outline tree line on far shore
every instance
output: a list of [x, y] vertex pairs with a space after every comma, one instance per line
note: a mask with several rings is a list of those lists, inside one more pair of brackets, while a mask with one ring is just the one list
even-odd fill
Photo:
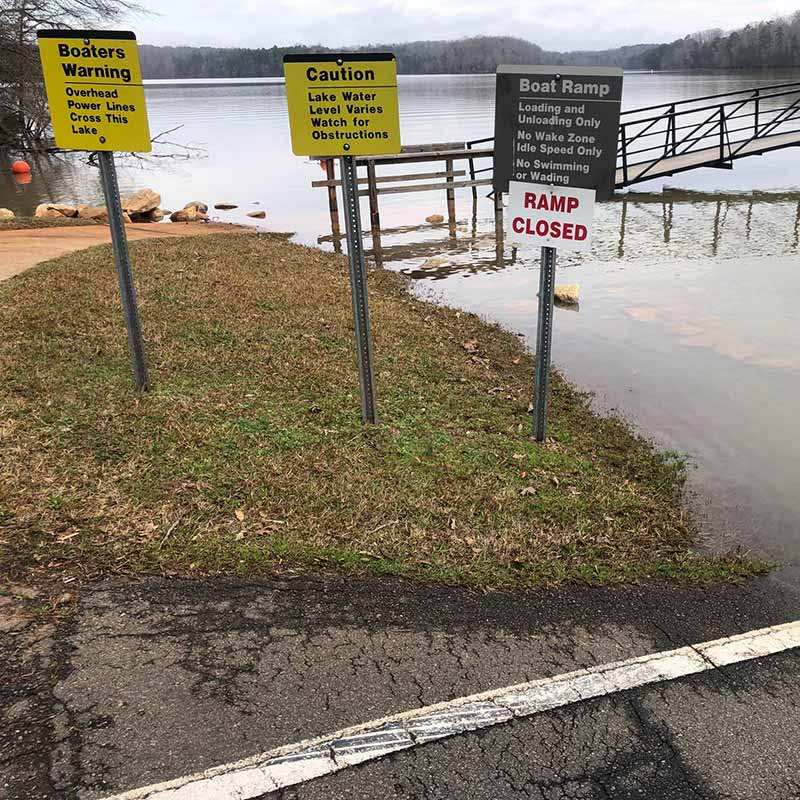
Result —
[[694, 34], [668, 44], [657, 45], [631, 59], [626, 67], [659, 70], [692, 69], [738, 69], [800, 66], [800, 10], [791, 15], [761, 22], [728, 33], [715, 29]]
[[[498, 64], [508, 63], [625, 66], [628, 61], [650, 50], [656, 45], [642, 44], [600, 51], [581, 51], [564, 53], [545, 50], [536, 44], [518, 38], [481, 36], [449, 41], [421, 41], [350, 48], [349, 52], [391, 51], [396, 55], [400, 74], [482, 74], [494, 72]], [[144, 78], [223, 78], [278, 77], [283, 75], [283, 56], [288, 53], [343, 52], [320, 46], [303, 46], [256, 48], [180, 47], [142, 45], [139, 50]]]
[[[545, 50], [536, 44], [517, 38], [480, 36], [451, 41], [423, 41], [352, 48], [351, 52], [389, 50], [397, 55], [398, 71], [402, 74], [464, 74], [491, 73], [501, 63], [546, 64], [567, 64], [587, 66], [617, 66], [629, 69], [662, 70], [689, 69], [737, 69], [800, 66], [800, 11], [791, 15], [761, 22], [728, 33], [714, 29], [692, 34], [671, 43], [633, 45], [606, 50], [561, 52]], [[141, 51], [143, 73], [147, 78], [218, 78], [277, 77], [283, 74], [282, 58], [287, 53], [336, 52], [330, 48], [310, 46], [255, 48], [170, 47], [143, 45]]]

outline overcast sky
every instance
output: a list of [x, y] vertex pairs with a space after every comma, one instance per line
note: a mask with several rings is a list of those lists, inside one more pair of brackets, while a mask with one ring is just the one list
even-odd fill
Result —
[[342, 0], [170, 0], [166, 3], [144, 4], [158, 11], [158, 15], [129, 20], [141, 43], [256, 47], [273, 45], [314, 44], [341, 46], [484, 35], [511, 35], [527, 39], [549, 50], [598, 49], [626, 44], [669, 41], [705, 28], [730, 28], [800, 9], [800, 0], [655, 0], [556, 0]]

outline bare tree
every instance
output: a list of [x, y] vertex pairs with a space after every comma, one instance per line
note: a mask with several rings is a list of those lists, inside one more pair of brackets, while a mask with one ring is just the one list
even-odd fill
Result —
[[5, 0], [0, 7], [0, 144], [21, 143], [30, 146], [40, 145], [48, 134], [49, 122], [36, 41], [36, 30], [44, 28], [89, 28], [113, 21], [129, 13], [141, 13], [144, 9], [132, 0]]

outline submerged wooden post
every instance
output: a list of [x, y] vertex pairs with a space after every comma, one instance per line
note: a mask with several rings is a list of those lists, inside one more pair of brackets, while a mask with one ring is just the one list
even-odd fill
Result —
[[373, 237], [380, 234], [380, 221], [376, 180], [375, 165], [373, 161], [367, 161], [367, 173], [368, 193], [370, 212], [371, 229]]
[[371, 231], [373, 246], [373, 255], [379, 267], [382, 263], [382, 259], [380, 235], [380, 222], [376, 174], [374, 161], [367, 160], [367, 173], [368, 193], [370, 212]]
[[[455, 206], [455, 193], [453, 188], [446, 188], [447, 200], [448, 220], [451, 237], [455, 237], [456, 233], [455, 227], [456, 223]], [[447, 175], [446, 180], [448, 186], [454, 182], [453, 172], [454, 168], [454, 162], [452, 158], [446, 158], [445, 161]]]
[[[341, 252], [341, 238], [337, 194], [336, 187], [330, 184], [327, 188], [328, 194], [330, 218], [331, 218], [331, 229], [335, 252]], [[335, 181], [335, 167], [333, 158], [328, 158], [324, 159], [327, 181]]]
[[[475, 175], [474, 160], [471, 156], [468, 160], [469, 165], [469, 169], [470, 181], [475, 181]], [[477, 202], [477, 188], [474, 184], [471, 188], [471, 190], [474, 204]], [[471, 150], [471, 147], [468, 143], [467, 148]]]
[[502, 264], [504, 245], [503, 207], [502, 198], [502, 193], [495, 191], [494, 196], [495, 223], [496, 245], [496, 252], [498, 267]]

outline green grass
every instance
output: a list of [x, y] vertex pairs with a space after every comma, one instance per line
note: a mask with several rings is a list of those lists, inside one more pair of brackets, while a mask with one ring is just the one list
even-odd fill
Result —
[[141, 397], [133, 391], [110, 248], [98, 247], [42, 265], [0, 285], [0, 488], [0, 570], [14, 575], [74, 573], [78, 577], [159, 572], [170, 574], [263, 574], [332, 571], [351, 575], [376, 574], [487, 587], [526, 587], [575, 581], [604, 584], [652, 579], [700, 583], [742, 579], [767, 567], [740, 555], [708, 556], [695, 552], [696, 532], [680, 502], [685, 465], [675, 454], [660, 454], [617, 419], [597, 417], [584, 396], [553, 373], [550, 441], [543, 446], [529, 439], [532, 362], [515, 337], [470, 316], [410, 298], [399, 276], [381, 270], [369, 273], [380, 425], [361, 426], [348, 281], [344, 259], [287, 243], [283, 237], [235, 233], [209, 237], [135, 243], [132, 249], [153, 388]]

